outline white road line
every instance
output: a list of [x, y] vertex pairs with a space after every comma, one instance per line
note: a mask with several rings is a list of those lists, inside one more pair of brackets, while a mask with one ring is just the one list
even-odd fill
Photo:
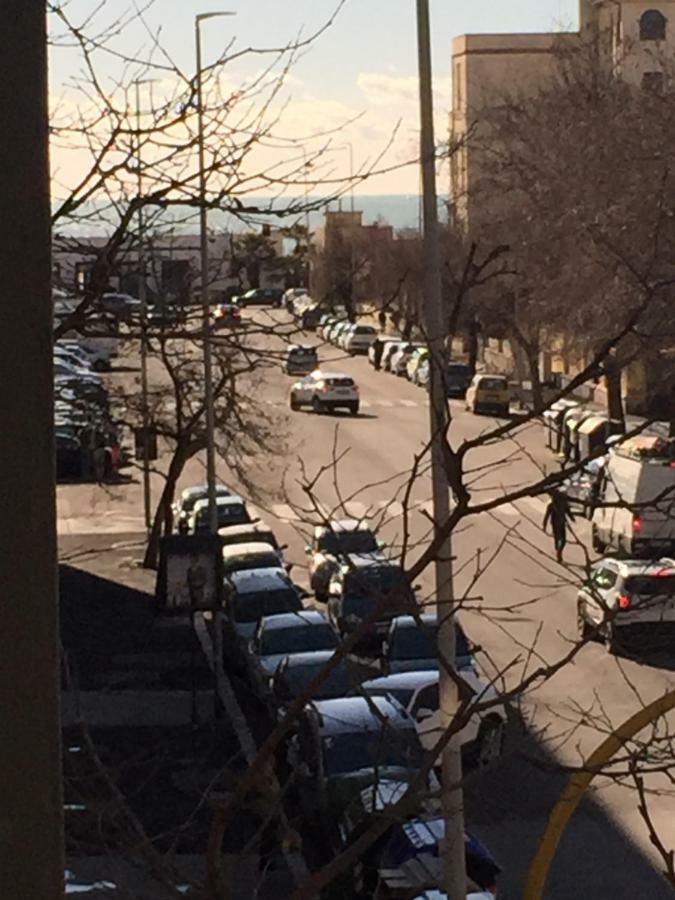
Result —
[[360, 520], [365, 519], [368, 515], [370, 507], [364, 503], [356, 501], [347, 501], [344, 505], [345, 511], [348, 517]]
[[373, 406], [372, 402], [368, 400], [360, 400], [360, 407], [363, 408], [369, 408]]
[[419, 405], [416, 401], [405, 399], [401, 399], [399, 402], [401, 406], [407, 407], [410, 408], [415, 408]]
[[376, 405], [385, 408], [392, 408], [394, 407], [394, 403], [392, 401], [386, 400], [380, 400], [376, 402]]
[[298, 513], [288, 504], [276, 504], [271, 507], [272, 514], [278, 519], [286, 521], [299, 521], [300, 517]]

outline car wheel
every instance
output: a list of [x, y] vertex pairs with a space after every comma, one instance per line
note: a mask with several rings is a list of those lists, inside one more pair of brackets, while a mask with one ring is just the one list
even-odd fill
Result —
[[359, 404], [357, 403], [353, 403], [349, 406], [349, 410], [351, 414], [351, 415], [355, 416], [358, 415], [359, 411]]
[[479, 731], [477, 742], [476, 765], [479, 767], [484, 767], [489, 765], [496, 761], [501, 755], [503, 751], [505, 732], [504, 722], [500, 719], [496, 717], [490, 717], [482, 722]]
[[315, 413], [320, 414], [324, 412], [325, 407], [323, 402], [315, 395], [312, 400], [312, 408]]
[[606, 546], [605, 542], [601, 540], [597, 526], [594, 523], [592, 526], [592, 544], [593, 550], [600, 554], [604, 554], [606, 550]]
[[298, 411], [300, 408], [300, 406], [293, 395], [291, 393], [290, 400], [290, 409], [293, 411]]

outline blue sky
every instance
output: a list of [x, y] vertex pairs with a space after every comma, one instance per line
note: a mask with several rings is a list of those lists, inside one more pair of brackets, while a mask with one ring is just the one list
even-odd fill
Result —
[[[402, 162], [415, 147], [416, 109], [416, 40], [414, 0], [347, 0], [335, 23], [295, 65], [286, 94], [290, 105], [285, 134], [299, 133], [309, 122], [317, 128], [330, 127], [361, 113], [358, 124], [342, 130], [335, 143], [350, 141], [353, 145], [357, 168], [378, 153], [400, 120], [400, 134], [387, 159], [396, 163]], [[146, 15], [150, 26], [162, 28], [161, 42], [185, 71], [193, 70], [193, 18], [196, 13], [224, 9], [236, 11], [237, 17], [205, 22], [204, 45], [206, 59], [214, 57], [233, 36], [237, 46], [271, 47], [284, 45], [300, 32], [309, 33], [329, 17], [338, 0], [156, 0]], [[470, 0], [431, 0], [431, 7], [438, 129], [444, 129], [450, 105], [451, 38], [466, 32], [548, 31], [577, 26], [578, 0]], [[363, 187], [365, 193], [414, 192], [417, 176], [415, 171], [401, 171]], [[56, 92], [73, 67], [75, 54], [59, 50], [53, 57], [52, 82]], [[126, 51], [149, 44], [141, 30], [132, 28], [124, 34], [123, 46]], [[257, 57], [235, 65], [231, 72], [232, 79], [244, 78], [262, 64]], [[95, 8], [94, 0], [71, 0], [70, 12], [76, 18]], [[128, 0], [109, 0], [102, 16], [110, 18], [129, 8]], [[348, 154], [336, 150], [336, 170], [348, 170]]]

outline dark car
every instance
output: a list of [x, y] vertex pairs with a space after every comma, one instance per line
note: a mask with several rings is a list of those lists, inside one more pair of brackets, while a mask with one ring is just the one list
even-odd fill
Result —
[[317, 351], [315, 347], [306, 345], [290, 345], [288, 350], [285, 367], [286, 374], [291, 375], [308, 375], [319, 367], [319, 360]]
[[349, 805], [365, 788], [384, 781], [408, 783], [417, 776], [425, 758], [413, 721], [396, 701], [383, 697], [351, 697], [317, 701], [307, 705], [298, 721], [297, 731], [291, 743], [289, 761], [295, 772], [301, 804], [306, 815], [322, 830], [330, 829], [329, 840], [338, 843], [337, 822]]
[[236, 299], [236, 304], [242, 308], [249, 306], [260, 305], [270, 305], [276, 307], [281, 307], [283, 298], [283, 290], [278, 288], [257, 288], [248, 291], [242, 295], [239, 295]]
[[229, 619], [238, 635], [247, 641], [252, 638], [261, 619], [274, 614], [298, 612], [302, 610], [302, 602], [300, 592], [290, 579], [285, 569], [264, 568], [245, 570], [231, 573], [225, 581], [225, 604]]
[[472, 378], [471, 368], [465, 363], [452, 362], [447, 364], [446, 377], [446, 392], [449, 397], [455, 397], [464, 398]]
[[[397, 617], [392, 620], [383, 645], [381, 666], [384, 673], [394, 673], [412, 671], [435, 670], [439, 665], [437, 645], [438, 621], [436, 614], [423, 614], [416, 617], [406, 615]], [[458, 669], [474, 666], [473, 650], [460, 624], [455, 621], [455, 664]]]
[[[330, 649], [289, 655], [281, 661], [272, 678], [272, 690], [275, 703], [279, 707], [288, 706], [305, 691], [334, 655], [334, 650]], [[312, 692], [312, 698], [316, 700], [332, 699], [348, 695], [358, 683], [359, 679], [353, 666], [347, 658], [342, 658], [324, 679]]]
[[224, 303], [218, 305], [215, 309], [213, 315], [213, 327], [217, 329], [221, 327], [235, 327], [242, 324], [241, 311], [238, 305], [234, 303]]
[[[188, 532], [188, 522], [196, 504], [198, 501], [208, 499], [208, 485], [191, 486], [183, 490], [178, 500], [174, 502], [172, 508], [174, 515], [176, 529], [179, 533], [184, 534]], [[216, 496], [219, 497], [231, 496], [231, 491], [223, 485], [216, 485]]]
[[418, 609], [414, 593], [400, 565], [371, 555], [351, 555], [348, 560], [331, 578], [328, 590], [329, 597], [328, 610], [331, 620], [341, 634], [347, 635], [359, 628], [365, 620], [371, 618], [373, 622], [368, 639], [381, 640], [388, 630], [390, 621], [398, 615], [412, 613]]
[[82, 474], [82, 448], [75, 429], [71, 427], [57, 427], [55, 433], [56, 459], [56, 471], [58, 479], [75, 478]]
[[277, 550], [282, 550], [286, 549], [286, 545], [280, 545], [274, 533], [268, 524], [261, 520], [257, 519], [247, 523], [236, 525], [228, 525], [219, 529], [219, 534], [223, 546], [235, 544], [242, 544], [254, 542], [260, 543], [261, 542], [269, 544]]
[[338, 646], [339, 637], [325, 615], [317, 610], [303, 610], [297, 613], [279, 614], [264, 617], [260, 622], [249, 647], [254, 678], [265, 689], [283, 659], [297, 654], [311, 653], [317, 651], [332, 651]]

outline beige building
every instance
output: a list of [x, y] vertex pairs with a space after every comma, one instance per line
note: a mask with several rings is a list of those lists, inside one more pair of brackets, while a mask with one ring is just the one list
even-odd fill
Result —
[[451, 160], [450, 198], [455, 221], [470, 232], [479, 227], [483, 203], [480, 187], [484, 166], [479, 138], [481, 118], [511, 95], [521, 97], [538, 89], [554, 73], [559, 50], [573, 50], [582, 34], [586, 39], [596, 37], [603, 55], [616, 74], [636, 84], [657, 87], [664, 77], [663, 62], [675, 56], [675, 0], [631, 1], [613, 0], [580, 0], [579, 32], [463, 35], [453, 40], [453, 107], [450, 126], [451, 139], [461, 145]]

